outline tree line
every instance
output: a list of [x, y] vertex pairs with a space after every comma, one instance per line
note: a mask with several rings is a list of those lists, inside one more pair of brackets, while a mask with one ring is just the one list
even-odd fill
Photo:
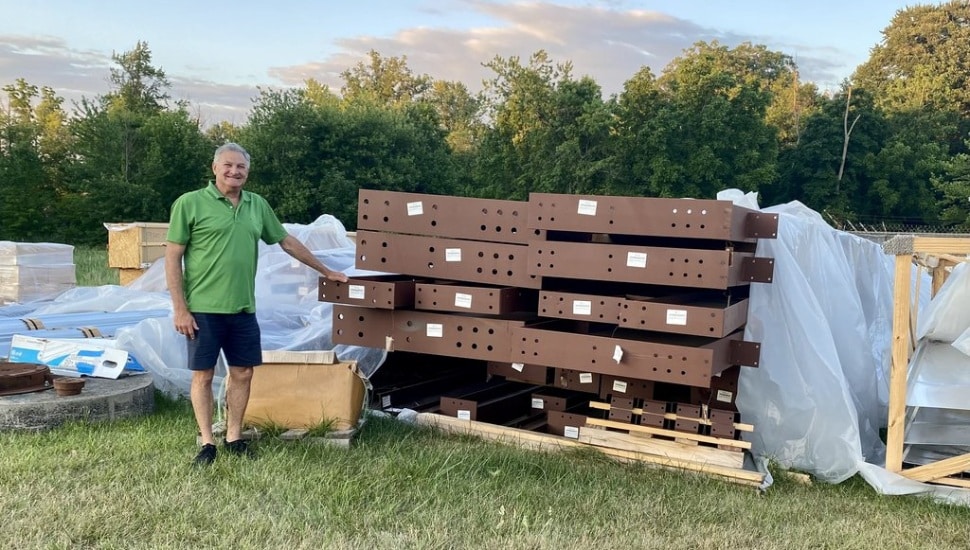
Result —
[[762, 206], [800, 200], [834, 223], [933, 225], [970, 229], [970, 47], [970, 6], [964, 1], [910, 7], [897, 12], [868, 58], [836, 92], [824, 92], [802, 79], [792, 57], [749, 42], [731, 48], [716, 42], [695, 44], [656, 75], [645, 66], [624, 83], [622, 91], [606, 99], [594, 79], [574, 76], [571, 63], [551, 59], [543, 50], [521, 57], [496, 57], [483, 64], [492, 72], [481, 92], [472, 94], [464, 84], [412, 72], [405, 57], [384, 57], [377, 51], [343, 73], [339, 94], [311, 79], [300, 88], [259, 90], [245, 123], [203, 126], [188, 103], [171, 100], [165, 71], [153, 65], [148, 43], [113, 56], [110, 92], [73, 104], [71, 114], [53, 90], [21, 80], [2, 86], [7, 98], [0, 116], [0, 240], [101, 244], [107, 241], [103, 222], [166, 221], [174, 198], [209, 181], [212, 150], [229, 139], [245, 146], [253, 156], [249, 188], [266, 196], [284, 222], [307, 223], [324, 213], [336, 216], [351, 230], [355, 228], [358, 188], [524, 200], [533, 192], [710, 198], [726, 187], [759, 192]]

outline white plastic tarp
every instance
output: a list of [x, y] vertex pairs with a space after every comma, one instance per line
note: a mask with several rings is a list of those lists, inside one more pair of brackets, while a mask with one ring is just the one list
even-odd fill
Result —
[[[970, 491], [918, 483], [885, 470], [885, 447], [878, 433], [888, 420], [888, 378], [892, 329], [894, 257], [885, 254], [880, 244], [829, 227], [818, 213], [796, 202], [761, 210], [780, 215], [778, 238], [760, 240], [756, 255], [774, 258], [774, 278], [771, 284], [752, 283], [745, 340], [762, 343], [759, 368], [742, 368], [737, 403], [743, 420], [756, 428], [750, 436], [754, 456], [803, 472], [835, 484], [860, 473], [877, 491], [887, 494], [927, 494], [953, 502], [970, 504]], [[731, 190], [717, 196], [747, 207], [758, 208], [752, 196]], [[920, 286], [920, 303], [926, 303], [929, 283]]]
[[[295, 260], [275, 245], [260, 244], [256, 283], [257, 317], [260, 323], [262, 347], [266, 350], [333, 350], [340, 360], [356, 360], [361, 373], [368, 378], [386, 359], [386, 351], [376, 349], [332, 344], [331, 304], [318, 301], [316, 292], [319, 274]], [[129, 352], [152, 374], [156, 387], [167, 394], [188, 396], [192, 374], [188, 369], [184, 337], [176, 333], [170, 316], [147, 319], [135, 325], [117, 330], [115, 339], [119, 348]], [[144, 275], [126, 287], [112, 285], [76, 288], [37, 308], [33, 314], [48, 314], [93, 311], [171, 310], [171, 301], [166, 288], [163, 257], [155, 262]], [[284, 224], [288, 231], [302, 242], [329, 267], [353, 275], [373, 274], [354, 268], [355, 247], [341, 222], [332, 216], [325, 214], [309, 225]], [[215, 387], [221, 387], [226, 369], [220, 363], [216, 372]]]

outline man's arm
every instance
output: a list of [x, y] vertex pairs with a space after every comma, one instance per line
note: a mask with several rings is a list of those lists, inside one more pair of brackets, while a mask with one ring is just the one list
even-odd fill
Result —
[[327, 267], [315, 257], [305, 245], [297, 239], [291, 235], [287, 235], [279, 244], [286, 253], [318, 272], [330, 281], [346, 282], [348, 278], [344, 273], [332, 270]]
[[183, 286], [183, 271], [182, 262], [186, 246], [169, 241], [165, 248], [165, 262], [166, 282], [173, 303], [174, 323], [177, 332], [193, 339], [198, 327], [194, 318], [188, 309]]

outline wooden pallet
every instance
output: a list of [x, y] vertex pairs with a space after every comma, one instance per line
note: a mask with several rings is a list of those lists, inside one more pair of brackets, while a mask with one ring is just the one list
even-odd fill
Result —
[[[580, 428], [580, 440], [468, 420], [464, 420], [432, 413], [419, 413], [416, 420], [419, 424], [434, 427], [449, 433], [465, 434], [533, 450], [552, 451], [583, 448], [596, 450], [614, 459], [624, 462], [638, 462], [658, 467], [699, 473], [746, 486], [762, 487], [765, 480], [765, 474], [741, 468], [735, 461], [728, 465], [719, 462], [723, 460], [723, 453], [732, 452], [721, 449], [687, 445], [678, 447], [679, 443], [670, 441], [661, 442], [641, 437], [636, 446], [625, 435], [587, 428]], [[587, 437], [587, 441], [582, 440], [584, 433]], [[739, 452], [733, 452], [738, 456], [744, 456]]]
[[[357, 428], [338, 430], [321, 435], [309, 435], [311, 430], [303, 429], [290, 429], [273, 436], [282, 441], [302, 441], [310, 443], [330, 445], [342, 448], [350, 448], [353, 441], [364, 421], [362, 419]], [[263, 431], [256, 427], [249, 427], [241, 432], [241, 439], [253, 441], [269, 436]], [[219, 422], [213, 425], [213, 435], [218, 440], [225, 436], [225, 423]], [[201, 439], [197, 437], [197, 442], [201, 445]]]

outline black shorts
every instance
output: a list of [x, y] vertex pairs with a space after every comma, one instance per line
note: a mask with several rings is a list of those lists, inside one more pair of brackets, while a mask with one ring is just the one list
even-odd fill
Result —
[[188, 369], [201, 371], [213, 369], [217, 362], [220, 350], [224, 352], [228, 367], [252, 367], [262, 364], [262, 354], [260, 338], [260, 330], [254, 313], [217, 314], [211, 313], [192, 313], [199, 328], [194, 339], [187, 339], [188, 361]]

